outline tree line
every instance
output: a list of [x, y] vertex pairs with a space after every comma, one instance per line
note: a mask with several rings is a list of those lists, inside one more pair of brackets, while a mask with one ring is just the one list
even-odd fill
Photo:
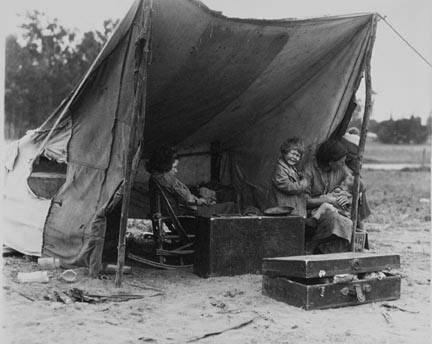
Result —
[[66, 28], [60, 24], [57, 19], [50, 19], [43, 13], [36, 11], [25, 14], [24, 23], [20, 26], [23, 34], [17, 35], [10, 35], [6, 37], [5, 103], [5, 139], [15, 139], [24, 135], [27, 130], [38, 127], [51, 112], [57, 107], [84, 75], [94, 60], [119, 20], [104, 20], [103, 25], [103, 30], [88, 31], [78, 37], [77, 31]]
[[[413, 115], [409, 118], [405, 118], [396, 120], [391, 119], [379, 122], [375, 120], [371, 119], [368, 126], [368, 132], [376, 133], [378, 142], [390, 144], [420, 144], [425, 143], [432, 133], [431, 134], [432, 127], [431, 116], [430, 114], [425, 125], [421, 125], [421, 118]], [[349, 127], [355, 127], [361, 130], [362, 120], [361, 115], [362, 107], [358, 105], [353, 114]]]

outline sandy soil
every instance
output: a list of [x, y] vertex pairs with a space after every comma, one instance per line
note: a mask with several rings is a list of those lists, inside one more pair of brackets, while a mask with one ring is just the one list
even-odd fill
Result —
[[[38, 271], [38, 265], [21, 257], [8, 257], [4, 259], [3, 274], [3, 343], [178, 343], [350, 343], [430, 343], [430, 214], [429, 173], [365, 171], [364, 176], [369, 189], [369, 198], [374, 211], [366, 225], [370, 234], [371, 252], [401, 254], [402, 294], [400, 300], [385, 302], [403, 309], [386, 309], [383, 302], [352, 307], [317, 311], [307, 311], [278, 302], [261, 295], [261, 275], [248, 275], [202, 279], [187, 271], [164, 271], [134, 267], [132, 275], [128, 275], [121, 290], [115, 288], [112, 274], [105, 279], [90, 279], [80, 273], [78, 282], [69, 284], [56, 279], [61, 270], [53, 271], [53, 277], [48, 284], [19, 284], [16, 280], [17, 271]], [[73, 287], [80, 288], [92, 294], [115, 294], [120, 292], [144, 295], [142, 299], [123, 302], [108, 302], [97, 304], [76, 303], [68, 304], [44, 300], [44, 295], [52, 295], [54, 291], [66, 291]], [[198, 340], [201, 335], [224, 330], [246, 323], [243, 327]], [[156, 289], [145, 289], [150, 286]]]

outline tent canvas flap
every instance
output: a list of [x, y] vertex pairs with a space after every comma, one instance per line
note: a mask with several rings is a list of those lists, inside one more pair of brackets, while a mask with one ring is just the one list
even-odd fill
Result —
[[[10, 212], [18, 211], [20, 201], [32, 208], [27, 223], [33, 223], [28, 229], [9, 218], [5, 223], [12, 247], [28, 252], [44, 253], [62, 258], [69, 264], [88, 265], [92, 255], [103, 242], [105, 234], [103, 219], [110, 201], [124, 179], [124, 165], [130, 137], [136, 136], [143, 141], [142, 159], [146, 159], [153, 150], [162, 144], [168, 144], [184, 150], [219, 142], [222, 150], [222, 181], [234, 184], [244, 201], [262, 207], [269, 205], [269, 181], [281, 142], [289, 136], [302, 136], [309, 145], [314, 146], [329, 137], [341, 123], [358, 84], [364, 67], [363, 62], [371, 36], [373, 15], [369, 14], [301, 20], [248, 20], [228, 18], [210, 10], [196, 0], [153, 0], [151, 14], [151, 59], [148, 66], [147, 97], [142, 109], [146, 113], [144, 126], [132, 126], [136, 42], [140, 39], [144, 7], [149, 1], [137, 0], [133, 5], [82, 81], [40, 130], [49, 131], [54, 123], [63, 123], [66, 118], [71, 120], [66, 148], [67, 166], [66, 181], [52, 200], [34, 200], [23, 191], [29, 167], [25, 161], [33, 159], [41, 152], [41, 140], [30, 134], [23, 139], [14, 169], [6, 172], [2, 201]], [[134, 187], [136, 201], [145, 196], [145, 172]], [[55, 155], [58, 147], [53, 141], [61, 135], [61, 130], [48, 139], [46, 153]], [[10, 185], [20, 185], [21, 200], [13, 199]], [[131, 201], [138, 213], [146, 214], [145, 203]], [[208, 168], [208, 163], [190, 162], [189, 168]], [[23, 234], [35, 237], [31, 244], [23, 239]], [[208, 176], [208, 172], [196, 171], [197, 178]]]

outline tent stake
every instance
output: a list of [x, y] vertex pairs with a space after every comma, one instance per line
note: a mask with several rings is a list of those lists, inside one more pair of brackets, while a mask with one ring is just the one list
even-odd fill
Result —
[[[122, 282], [123, 270], [125, 259], [125, 248], [126, 244], [125, 239], [130, 201], [130, 195], [135, 175], [138, 167], [143, 145], [142, 141], [145, 113], [147, 84], [147, 69], [149, 52], [150, 34], [150, 24], [151, 4], [149, 7], [147, 0], [144, 8], [142, 0], [141, 8], [143, 19], [142, 31], [140, 32], [136, 42], [135, 53], [134, 88], [134, 101], [128, 149], [125, 162], [124, 171], [124, 178], [122, 204], [118, 242], [117, 264], [115, 280], [115, 286], [120, 287]], [[141, 142], [138, 145], [136, 152], [133, 151], [137, 143], [136, 138], [138, 133]]]
[[372, 87], [371, 80], [371, 58], [376, 32], [376, 16], [374, 13], [371, 25], [371, 34], [368, 49], [365, 58], [365, 84], [366, 92], [365, 107], [361, 130], [358, 151], [358, 158], [356, 161], [356, 167], [354, 170], [354, 176], [353, 195], [351, 211], [351, 218], [353, 223], [352, 227], [351, 248], [352, 252], [355, 252], [355, 237], [358, 219], [358, 206], [360, 191], [360, 172], [362, 165], [364, 150], [366, 142], [368, 126], [369, 121], [372, 108], [372, 102], [371, 91]]

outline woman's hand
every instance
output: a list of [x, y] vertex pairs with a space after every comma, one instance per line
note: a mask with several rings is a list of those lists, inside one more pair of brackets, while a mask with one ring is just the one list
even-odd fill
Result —
[[324, 196], [325, 202], [329, 203], [333, 205], [337, 205], [338, 204], [337, 199], [338, 198], [334, 195], [329, 193], [330, 194], [325, 194]]
[[346, 195], [342, 194], [338, 196], [337, 196], [336, 200], [338, 205], [342, 207], [344, 207], [350, 204], [350, 201]]

